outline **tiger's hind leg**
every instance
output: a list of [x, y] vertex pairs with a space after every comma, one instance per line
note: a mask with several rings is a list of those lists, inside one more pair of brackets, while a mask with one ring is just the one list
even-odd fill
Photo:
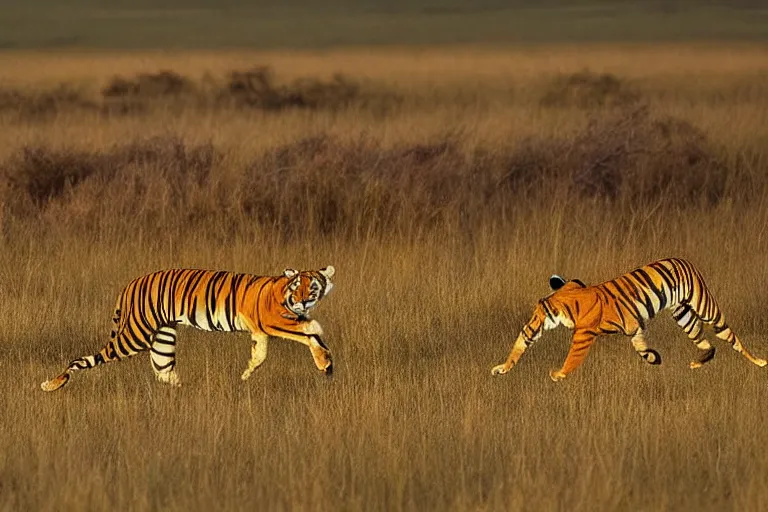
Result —
[[638, 330], [631, 339], [632, 346], [639, 356], [648, 363], [652, 365], [659, 365], [662, 363], [660, 354], [656, 351], [647, 347], [644, 337], [642, 328]]
[[176, 359], [176, 331], [173, 325], [167, 325], [159, 328], [154, 335], [150, 350], [150, 359], [152, 367], [156, 377], [159, 381], [175, 387], [181, 386], [181, 382], [175, 369]]
[[672, 316], [678, 324], [701, 352], [697, 359], [689, 363], [689, 368], [694, 369], [699, 368], [714, 358], [716, 350], [702, 335], [703, 327], [702, 320], [690, 306], [686, 304], [682, 304], [673, 311]]

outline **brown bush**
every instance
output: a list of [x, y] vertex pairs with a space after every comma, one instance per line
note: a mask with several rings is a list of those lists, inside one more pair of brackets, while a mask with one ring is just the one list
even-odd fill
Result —
[[[673, 208], [683, 203], [717, 203], [730, 194], [727, 181], [743, 182], [740, 168], [729, 169], [719, 160], [704, 134], [689, 124], [673, 119], [654, 119], [645, 108], [596, 117], [583, 131], [561, 140], [531, 139], [517, 146], [491, 152], [486, 150], [462, 151], [459, 137], [451, 134], [433, 143], [387, 148], [364, 137], [347, 143], [325, 136], [304, 139], [271, 149], [240, 168], [218, 166], [223, 156], [210, 144], [190, 145], [174, 137], [135, 141], [102, 153], [54, 151], [44, 147], [26, 148], [2, 166], [9, 183], [7, 204], [18, 204], [20, 196], [40, 212], [70, 189], [76, 197], [81, 184], [96, 175], [105, 187], [126, 189], [116, 200], [130, 206], [113, 210], [127, 212], [160, 180], [173, 216], [162, 220], [163, 225], [206, 219], [224, 224], [251, 223], [286, 234], [305, 232], [348, 234], [364, 230], [383, 231], [407, 227], [425, 228], [446, 222], [459, 223], [468, 229], [513, 206], [538, 205], [569, 195], [636, 206], [661, 203]], [[740, 192], [742, 199], [748, 200], [750, 192]], [[92, 193], [97, 203], [104, 194]], [[124, 184], [129, 175], [133, 185]], [[761, 190], [758, 183], [751, 190]]]
[[76, 110], [95, 111], [99, 108], [97, 104], [85, 98], [82, 93], [65, 84], [61, 84], [52, 90], [32, 91], [24, 91], [13, 88], [0, 88], [0, 114], [9, 113], [21, 119], [37, 119], [48, 118], [55, 115]]
[[133, 77], [115, 76], [102, 88], [99, 101], [87, 99], [84, 94], [63, 83], [52, 90], [31, 92], [15, 89], [0, 89], [0, 112], [13, 112], [21, 119], [31, 119], [67, 111], [85, 111], [124, 115], [144, 114], [156, 109], [193, 109], [202, 110], [236, 108], [247, 108], [270, 111], [277, 111], [292, 108], [318, 110], [338, 110], [354, 105], [366, 107], [375, 112], [384, 112], [402, 102], [402, 97], [390, 91], [364, 91], [358, 82], [338, 73], [328, 81], [306, 76], [284, 84], [277, 81], [269, 67], [257, 67], [246, 71], [234, 70], [222, 82], [207, 74], [199, 82], [167, 69], [156, 73], [140, 73]]
[[639, 94], [631, 89], [624, 80], [609, 73], [595, 73], [588, 70], [576, 73], [557, 76], [546, 89], [540, 100], [540, 105], [548, 107], [574, 107], [586, 109], [609, 106], [627, 106], [637, 103], [640, 98]]
[[164, 70], [157, 73], [140, 73], [133, 79], [128, 79], [118, 76], [114, 77], [102, 90], [102, 97], [111, 98], [117, 97], [122, 98], [131, 97], [158, 98], [170, 96], [177, 96], [194, 92], [195, 86], [191, 80], [172, 71]]
[[219, 100], [232, 102], [239, 107], [248, 107], [266, 110], [279, 110], [287, 108], [336, 109], [347, 106], [358, 98], [360, 90], [357, 84], [340, 74], [334, 75], [330, 81], [323, 81], [313, 78], [300, 78], [289, 84], [283, 85], [276, 84], [271, 70], [267, 67], [259, 67], [246, 71], [231, 71], [227, 85], [219, 94]]
[[[198, 186], [204, 183], [214, 165], [220, 160], [221, 156], [210, 143], [191, 147], [176, 137], [160, 137], [130, 143], [124, 146], [115, 147], [106, 152], [94, 152], [53, 149], [46, 146], [24, 147], [0, 167], [0, 176], [5, 182], [2, 200], [16, 214], [32, 214], [45, 210], [48, 205], [61, 199], [69, 191], [75, 194], [82, 183], [93, 177], [98, 179], [106, 186], [120, 186], [119, 179], [125, 169], [133, 168], [154, 174], [160, 172], [183, 187], [193, 184]], [[126, 197], [126, 202], [130, 202], [132, 198]]]
[[689, 123], [671, 118], [654, 119], [644, 106], [594, 118], [583, 132], [576, 134], [572, 139], [556, 141], [528, 140], [510, 156], [507, 164], [508, 170], [500, 183], [516, 190], [521, 181], [535, 182], [538, 175], [559, 183], [567, 182], [582, 196], [646, 203], [663, 200], [678, 203], [705, 200], [713, 204], [724, 197], [729, 170], [717, 156], [717, 151], [702, 132]]

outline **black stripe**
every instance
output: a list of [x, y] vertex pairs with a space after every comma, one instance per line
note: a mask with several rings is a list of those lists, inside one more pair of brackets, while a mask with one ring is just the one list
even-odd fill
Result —
[[670, 291], [670, 296], [672, 297], [672, 293], [675, 288], [674, 276], [664, 265], [659, 262], [655, 262], [650, 265], [653, 269], [655, 269], [660, 276], [663, 280]]
[[197, 314], [197, 294], [194, 294], [187, 316], [189, 321], [192, 326], [201, 329], [203, 328], [198, 324], [196, 318]]
[[569, 307], [565, 302], [562, 302], [562, 305], [564, 309], [565, 309], [569, 319], [575, 322], [575, 318], [572, 311]]
[[676, 295], [676, 302], [682, 302], [682, 298], [681, 295], [684, 290], [683, 276], [681, 275], [679, 267], [675, 259], [668, 260], [672, 263], [672, 270], [675, 276], [675, 281], [676, 285], [675, 289]]
[[324, 349], [329, 351], [328, 347], [326, 346], [322, 340], [319, 335], [311, 335], [311, 339], [312, 338]]
[[318, 297], [318, 301], [324, 297], [327, 284], [327, 279], [322, 273], [318, 271], [315, 278], [319, 281], [320, 281], [321, 287], [320, 292]]
[[540, 303], [545, 310], [546, 315], [551, 319], [554, 321], [555, 317], [549, 306], [549, 305], [546, 299], [541, 299]]
[[216, 298], [214, 289], [216, 282], [219, 278], [220, 272], [216, 272], [209, 277], [205, 287], [205, 291], [204, 295], [205, 301], [205, 306], [204, 311], [208, 328], [207, 330], [213, 331], [214, 330], [221, 330], [214, 324], [213, 317], [216, 305]]
[[128, 322], [132, 324], [134, 328], [139, 330], [142, 335], [151, 335], [152, 330], [145, 322], [141, 310], [142, 306], [140, 300], [143, 296], [141, 292], [141, 285], [144, 279], [140, 279], [133, 282], [126, 291], [128, 294], [128, 299], [130, 304], [128, 312]]
[[[142, 341], [148, 337], [143, 335], [139, 336], [133, 327], [138, 327], [135, 323], [129, 322], [123, 331], [122, 336], [118, 339], [118, 343], [126, 345], [135, 352], [138, 352], [144, 349]], [[125, 348], [125, 346], [121, 346], [121, 348]]]
[[182, 314], [186, 313], [189, 318], [191, 310], [193, 316], [189, 319], [192, 325], [199, 328], [196, 322], [196, 303], [199, 292], [198, 287], [199, 284], [208, 272], [199, 270], [193, 271], [188, 280], [181, 296], [178, 300], [183, 303], [182, 310]]
[[189, 283], [189, 276], [191, 272], [186, 270], [181, 270], [178, 274], [172, 281], [169, 293], [168, 305], [167, 306], [170, 310], [169, 318], [175, 320], [184, 315], [185, 313], [185, 303], [183, 299], [184, 295], [177, 299], [177, 291], [179, 286], [183, 281], [185, 285]]
[[[626, 319], [619, 304], [617, 297], [604, 285], [608, 283], [604, 283], [596, 288], [600, 290], [605, 294], [607, 294], [614, 303], [613, 306], [621, 321], [621, 325], [622, 331], [626, 333]], [[606, 298], [606, 304], [608, 301]]]
[[691, 310], [691, 314], [689, 318], [689, 319], [683, 327], [683, 330], [689, 333], [693, 330], [688, 328], [690, 327], [689, 326], [696, 321], [698, 317]]
[[636, 271], [647, 283], [647, 285], [657, 297], [659, 300], [659, 306], [658, 311], [664, 310], [666, 306], [667, 302], [666, 296], [662, 289], [658, 289], [655, 284], [652, 278], [645, 270], [641, 268]]
[[157, 349], [155, 345], [154, 345], [149, 349], [152, 353], [167, 357], [175, 357], [175, 352], [165, 352], [158, 350]]
[[618, 295], [616, 296], [617, 304], [624, 305], [626, 309], [633, 313], [633, 317], [642, 327], [644, 322], [643, 321], [639, 310], [635, 304], [631, 297], [628, 296], [621, 286], [614, 280], [606, 283], [607, 284], [613, 284], [616, 288]]
[[274, 331], [291, 334], [301, 335], [306, 337], [307, 336], [304, 332], [300, 331], [294, 331], [280, 327], [270, 325], [269, 328], [270, 329]]
[[636, 298], [635, 304], [641, 304], [646, 310], [646, 314], [643, 318], [651, 319], [656, 314], [650, 296], [646, 293], [645, 288], [641, 282], [632, 274], [627, 274], [619, 278], [626, 281], [632, 289]]
[[673, 312], [672, 316], [673, 318], [676, 322], [680, 320], [690, 308], [686, 305], [681, 305]]
[[681, 269], [685, 276], [684, 283], [687, 288], [687, 291], [685, 301], [690, 303], [694, 293], [695, 292], [694, 287], [693, 277], [690, 271], [689, 267], [681, 262]]
[[153, 325], [161, 325], [160, 315], [157, 308], [159, 301], [159, 283], [156, 282], [161, 278], [161, 274], [155, 274], [150, 277], [148, 285], [148, 298], [149, 310], [152, 315]]
[[168, 293], [174, 281], [176, 281], [175, 276], [175, 270], [165, 271], [162, 277], [157, 293], [158, 297], [160, 318], [160, 323], [165, 324], [173, 320], [175, 320], [173, 312], [169, 310], [169, 302], [172, 304], [174, 300], [170, 299]]
[[[237, 320], [238, 312], [237, 308], [238, 306], [238, 298], [245, 296], [245, 290], [247, 289], [247, 285], [243, 281], [249, 276], [242, 274], [238, 274], [236, 283], [233, 283], [233, 292], [231, 297], [232, 303], [231, 309], [232, 321], [233, 325], [235, 325]], [[239, 289], [242, 287], [242, 291]]]
[[159, 372], [175, 365], [175, 360], [173, 360], [166, 364], [162, 365], [157, 364], [154, 360], [152, 360], [152, 364], [155, 369]]
[[526, 329], [532, 333], [533, 333], [533, 331], [532, 327], [528, 324], [525, 324], [521, 330], [525, 336], [529, 338], [533, 336], [531, 335], [529, 335], [527, 331], [526, 333]]
[[[219, 298], [224, 297], [224, 324], [219, 320], [220, 329], [227, 332], [230, 332], [234, 330], [232, 325], [229, 320], [229, 294], [233, 293], [231, 286], [233, 273], [227, 271], [219, 284], [217, 292], [217, 305]], [[228, 283], [230, 288], [229, 293], [225, 297], [223, 294], [224, 287], [228, 285]], [[219, 316], [217, 310], [217, 319]]]
[[230, 285], [230, 291], [225, 304], [225, 314], [227, 323], [229, 327], [228, 331], [232, 331], [236, 330], [236, 326], [234, 310], [236, 306], [237, 288], [239, 282], [242, 278], [242, 274], [236, 274], [231, 276]]

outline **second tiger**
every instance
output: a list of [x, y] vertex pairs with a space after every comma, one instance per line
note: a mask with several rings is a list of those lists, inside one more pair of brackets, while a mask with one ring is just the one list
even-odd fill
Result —
[[620, 333], [631, 337], [632, 347], [649, 364], [661, 364], [659, 353], [647, 347], [643, 334], [647, 321], [664, 309], [671, 309], [673, 317], [700, 351], [699, 357], [690, 363], [690, 368], [697, 368], [714, 358], [715, 349], [702, 335], [704, 324], [711, 325], [716, 336], [727, 342], [748, 360], [761, 367], [767, 365], [766, 360], [753, 357], [745, 348], [727, 324], [721, 311], [698, 270], [688, 261], [677, 258], [658, 260], [614, 279], [594, 286], [588, 286], [576, 279], [568, 281], [554, 274], [550, 279], [550, 286], [555, 292], [539, 301], [530, 320], [522, 329], [505, 363], [495, 366], [491, 371], [495, 375], [507, 373], [518, 361], [525, 351], [543, 332], [561, 324], [574, 330], [571, 346], [562, 368], [549, 373], [552, 379], [558, 381], [582, 364], [597, 335]]

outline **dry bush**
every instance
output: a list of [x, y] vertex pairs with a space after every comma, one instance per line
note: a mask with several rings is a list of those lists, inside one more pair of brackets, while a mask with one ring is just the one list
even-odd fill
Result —
[[[663, 117], [656, 120], [645, 108], [598, 116], [581, 131], [559, 140], [529, 139], [509, 148], [462, 150], [462, 140], [450, 135], [434, 142], [386, 148], [367, 137], [343, 141], [327, 136], [308, 138], [273, 148], [240, 166], [221, 167], [222, 153], [210, 144], [191, 145], [176, 137], [159, 137], [115, 146], [104, 152], [56, 151], [43, 147], [25, 147], [0, 167], [7, 180], [5, 203], [17, 211], [43, 211], [52, 200], [61, 209], [74, 202], [83, 213], [98, 211], [110, 188], [123, 191], [110, 206], [113, 212], [131, 212], [131, 205], [140, 203], [146, 190], [163, 186], [165, 200], [172, 208], [162, 225], [182, 223], [206, 217], [234, 225], [249, 222], [287, 234], [313, 232], [346, 236], [361, 232], [378, 232], [406, 226], [422, 228], [458, 222], [469, 229], [516, 203], [569, 195], [639, 207], [661, 203], [672, 208], [702, 201], [713, 206], [734, 192], [728, 188], [729, 181], [743, 184], [750, 175], [738, 167], [730, 169], [717, 157], [717, 152], [705, 135], [687, 122]], [[743, 201], [759, 196], [762, 187], [757, 182], [745, 192], [737, 192]]]
[[262, 66], [243, 71], [232, 70], [223, 81], [209, 74], [198, 81], [170, 70], [162, 70], [156, 73], [139, 73], [132, 77], [113, 76], [100, 91], [101, 100], [93, 100], [66, 84], [61, 84], [52, 89], [31, 92], [12, 88], [0, 89], [0, 113], [10, 112], [23, 121], [65, 112], [93, 112], [112, 115], [148, 114], [154, 110], [172, 110], [213, 111], [221, 109], [250, 109], [268, 111], [277, 111], [289, 109], [324, 110], [336, 111], [353, 106], [384, 112], [402, 103], [402, 98], [394, 92], [372, 87], [367, 90], [356, 81], [345, 75], [337, 73], [327, 80], [311, 77], [301, 77], [287, 83], [277, 81], [270, 67]]
[[640, 99], [640, 95], [629, 86], [626, 81], [610, 73], [597, 73], [587, 70], [558, 76], [550, 83], [541, 97], [540, 104], [546, 107], [575, 107], [583, 109], [618, 106], [623, 107], [637, 103]]
[[201, 94], [192, 80], [170, 70], [163, 70], [156, 73], [139, 73], [133, 78], [127, 78], [120, 76], [115, 76], [102, 88], [101, 93], [103, 100], [102, 109], [111, 114], [126, 114], [147, 112], [151, 107], [185, 106], [192, 104], [199, 103]]
[[10, 114], [18, 119], [31, 119], [38, 120], [50, 118], [54, 116], [69, 113], [75, 111], [86, 111], [91, 112], [98, 111], [99, 106], [85, 97], [83, 93], [66, 84], [61, 84], [55, 88], [48, 90], [28, 91], [11, 88], [0, 88], [0, 114]]
[[[90, 152], [81, 150], [55, 149], [44, 146], [24, 147], [8, 161], [0, 165], [0, 176], [5, 179], [2, 201], [10, 211], [17, 215], [34, 215], [45, 210], [49, 204], [76, 199], [79, 190], [89, 179], [98, 181], [101, 188], [119, 187], [127, 169], [131, 169], [150, 174], [160, 173], [170, 182], [179, 183], [178, 193], [182, 193], [187, 186], [200, 185], [205, 181], [212, 168], [221, 160], [221, 155], [209, 144], [189, 146], [176, 137], [159, 137], [117, 146], [106, 152]], [[124, 200], [129, 204], [138, 198], [125, 195]], [[146, 189], [144, 185], [134, 189], [139, 196]], [[98, 195], [91, 200], [99, 201]]]
[[654, 118], [646, 107], [627, 109], [593, 118], [585, 130], [568, 139], [558, 141], [528, 140], [511, 156], [506, 164], [509, 169], [501, 184], [512, 183], [514, 191], [522, 181], [531, 184], [540, 176], [557, 183], [568, 182], [580, 195], [643, 204], [665, 201], [679, 204], [703, 199], [711, 203], [717, 203], [729, 192], [726, 188], [728, 174], [735, 172], [742, 178], [741, 169], [728, 169], [718, 155], [718, 150], [701, 131], [688, 122], [666, 116]]
[[133, 98], [137, 97], [148, 98], [160, 98], [170, 96], [176, 96], [193, 92], [195, 88], [191, 80], [172, 71], [164, 70], [157, 73], [140, 73], [133, 79], [128, 79], [118, 76], [114, 77], [102, 90], [101, 95], [106, 98]]
[[259, 67], [246, 71], [232, 71], [229, 76], [227, 87], [218, 96], [220, 101], [230, 102], [239, 107], [246, 107], [264, 110], [279, 110], [287, 108], [328, 109], [338, 109], [348, 106], [360, 97], [360, 86], [341, 74], [335, 74], [329, 82], [311, 78], [300, 78], [289, 84], [279, 85], [275, 82], [271, 69], [267, 67]]
[[172, 71], [163, 71], [153, 74], [141, 73], [132, 79], [116, 76], [101, 90], [105, 109], [112, 113], [130, 113], [147, 112], [154, 108], [187, 108], [208, 110], [225, 108], [252, 109], [267, 111], [278, 111], [286, 109], [339, 110], [354, 105], [366, 107], [385, 107], [398, 102], [398, 97], [390, 92], [363, 91], [359, 83], [342, 74], [335, 74], [328, 80], [309, 77], [298, 78], [288, 83], [279, 83], [270, 67], [263, 66], [245, 70], [232, 70], [223, 82], [207, 73], [199, 83]]

